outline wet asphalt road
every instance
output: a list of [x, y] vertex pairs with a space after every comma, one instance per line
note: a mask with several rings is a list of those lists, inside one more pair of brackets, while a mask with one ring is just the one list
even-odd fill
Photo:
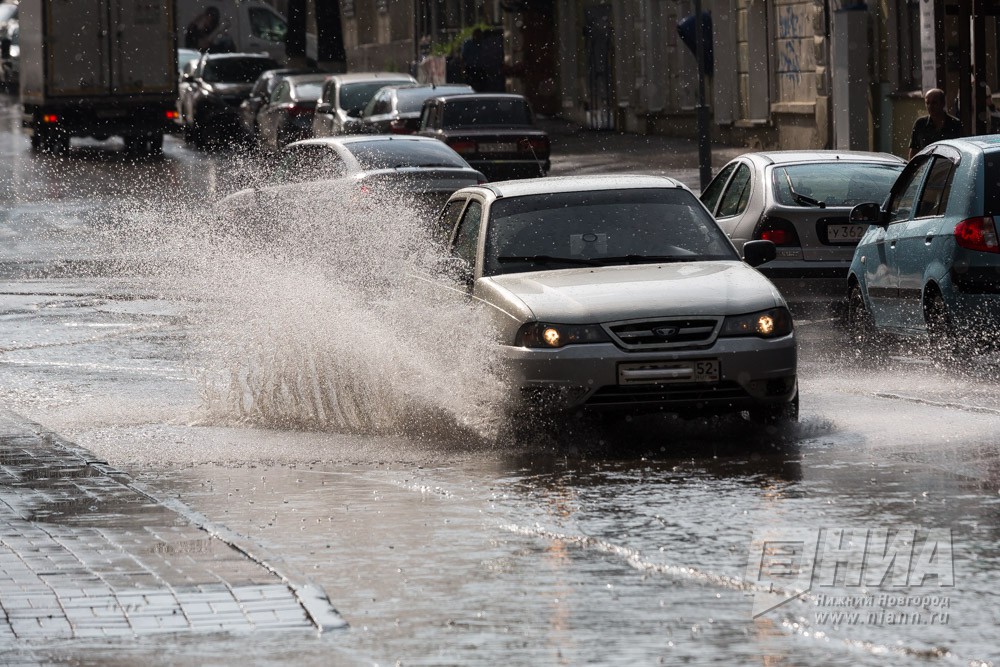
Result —
[[[163, 160], [131, 163], [114, 142], [81, 144], [65, 159], [30, 156], [8, 106], [1, 117], [0, 145], [6, 169], [0, 195], [0, 393], [3, 405], [127, 472], [145, 490], [239, 536], [259, 554], [323, 590], [350, 627], [323, 633], [279, 628], [143, 632], [110, 637], [0, 638], [0, 661], [15, 664], [286, 664], [746, 664], [791, 665], [998, 664], [1000, 607], [993, 583], [1000, 555], [997, 360], [983, 357], [963, 366], [936, 362], [921, 346], [901, 346], [881, 360], [857, 358], [832, 318], [811, 314], [799, 318], [802, 419], [798, 428], [782, 433], [750, 430], [739, 418], [688, 422], [662, 418], [637, 419], [618, 428], [580, 422], [518, 440], [466, 416], [491, 398], [463, 368], [475, 360], [437, 355], [418, 344], [404, 350], [406, 379], [421, 390], [421, 403], [400, 409], [397, 396], [355, 390], [354, 405], [388, 419], [391, 435], [318, 423], [309, 395], [324, 388], [307, 382], [325, 362], [355, 372], [338, 390], [394, 384], [401, 363], [354, 289], [285, 256], [210, 252], [192, 228], [210, 215], [209, 202], [253, 178], [256, 161], [232, 153], [198, 154], [169, 139]], [[695, 152], [685, 142], [604, 135], [560, 135], [555, 142], [554, 174], [622, 169], [673, 174], [696, 186]], [[322, 347], [344, 320], [364, 323], [366, 335]], [[103, 504], [86, 520], [111, 528], [124, 514]], [[427, 313], [417, 302], [393, 313], [414, 327]], [[363, 256], [364, 233], [338, 241]], [[35, 528], [59, 521], [39, 516]]]

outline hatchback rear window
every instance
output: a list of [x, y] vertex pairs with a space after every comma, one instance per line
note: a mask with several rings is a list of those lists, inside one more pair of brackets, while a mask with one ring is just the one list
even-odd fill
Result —
[[775, 198], [780, 205], [799, 207], [816, 207], [819, 201], [829, 207], [850, 206], [870, 202], [882, 203], [905, 164], [884, 164], [849, 162], [836, 162], [831, 160], [826, 162], [775, 167], [772, 171], [772, 184]]
[[984, 157], [985, 164], [984, 177], [984, 216], [996, 216], [1000, 215], [1000, 152], [987, 153]]
[[204, 65], [203, 79], [208, 82], [239, 83], [253, 83], [265, 71], [280, 66], [275, 61], [263, 58], [224, 58], [226, 59], [211, 60]]
[[346, 146], [365, 170], [413, 167], [434, 167], [469, 168], [468, 164], [456, 153], [442, 142], [436, 140], [427, 142], [381, 140], [377, 141], [354, 142]]

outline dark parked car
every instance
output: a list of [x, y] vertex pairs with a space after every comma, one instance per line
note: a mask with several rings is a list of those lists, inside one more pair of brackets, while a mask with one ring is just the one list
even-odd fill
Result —
[[268, 103], [262, 106], [257, 114], [258, 142], [262, 149], [277, 150], [291, 142], [311, 137], [312, 131], [312, 122], [317, 102], [327, 73], [291, 75], [281, 78]]
[[207, 53], [200, 58], [190, 72], [184, 72], [179, 103], [185, 139], [200, 147], [206, 146], [223, 133], [233, 134], [240, 130], [238, 115], [239, 106], [249, 94], [253, 84], [263, 71], [278, 68], [279, 64], [269, 57], [260, 54], [238, 53]]
[[248, 97], [241, 103], [239, 113], [242, 128], [249, 140], [255, 144], [258, 140], [257, 115], [261, 108], [269, 102], [272, 94], [283, 77], [300, 74], [316, 74], [322, 71], [314, 68], [283, 68], [264, 71], [258, 78], [254, 84]]
[[856, 344], [870, 343], [886, 333], [929, 337], [937, 353], [947, 360], [953, 352], [974, 352], [982, 342], [995, 345], [1000, 341], [1000, 243], [996, 221], [1000, 214], [1000, 136], [993, 135], [935, 142], [913, 157], [896, 181], [884, 203], [873, 200], [853, 208], [850, 221], [867, 229], [856, 248], [846, 284], [849, 297], [849, 324]]
[[361, 119], [364, 132], [379, 134], [413, 134], [419, 130], [420, 117], [423, 104], [428, 98], [453, 94], [466, 94], [475, 92], [472, 87], [465, 84], [444, 84], [442, 85], [420, 85], [388, 86], [379, 90], [368, 104], [362, 114]]
[[311, 139], [293, 143], [283, 148], [278, 158], [278, 165], [266, 186], [242, 190], [219, 201], [216, 208], [219, 216], [229, 227], [252, 233], [254, 223], [269, 224], [286, 216], [272, 212], [286, 210], [289, 203], [310, 206], [315, 198], [339, 188], [346, 206], [350, 196], [362, 196], [378, 205], [377, 193], [405, 194], [429, 219], [456, 189], [485, 182], [484, 176], [470, 167], [459, 155], [437, 140], [413, 136], [356, 135]]
[[472, 94], [429, 98], [422, 108], [419, 134], [445, 142], [491, 180], [544, 176], [550, 168], [550, 144], [548, 134], [534, 125], [532, 110], [524, 96], [513, 94]]
[[332, 75], [324, 86], [314, 119], [313, 135], [317, 137], [356, 134], [362, 131], [360, 116], [365, 107], [378, 90], [385, 86], [418, 83], [411, 75], [394, 72], [358, 72]]

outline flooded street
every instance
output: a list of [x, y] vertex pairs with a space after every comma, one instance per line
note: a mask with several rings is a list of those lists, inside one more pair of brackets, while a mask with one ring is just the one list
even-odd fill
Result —
[[[484, 331], [466, 311], [421, 301], [392, 278], [425, 252], [420, 230], [398, 208], [334, 210], [338, 202], [306, 202], [288, 218], [302, 227], [265, 247], [213, 236], [211, 202], [254, 180], [258, 161], [225, 153], [198, 153], [169, 138], [163, 160], [128, 162], [113, 142], [75, 144], [69, 157], [32, 157], [8, 98], [0, 112], [0, 147], [5, 165], [0, 200], [0, 398], [4, 408], [42, 425], [131, 474], [150, 496], [241, 536], [257, 557], [322, 588], [349, 627], [320, 634], [298, 630], [164, 634], [0, 644], [0, 662], [15, 664], [348, 664], [758, 664], [771, 665], [1000, 664], [1000, 600], [992, 583], [1000, 565], [1000, 397], [996, 390], [1000, 360], [982, 356], [969, 365], [937, 364], [921, 346], [893, 350], [881, 360], [856, 357], [832, 316], [798, 317], [801, 419], [788, 433], [751, 427], [739, 417], [703, 420], [645, 417], [621, 423], [576, 421], [524, 437], [508, 429]], [[681, 161], [645, 145], [618, 156], [607, 138], [589, 153], [567, 136], [553, 143], [553, 174], [611, 168], [646, 171]], [[682, 169], [663, 169], [694, 186], [698, 173], [688, 155]]]

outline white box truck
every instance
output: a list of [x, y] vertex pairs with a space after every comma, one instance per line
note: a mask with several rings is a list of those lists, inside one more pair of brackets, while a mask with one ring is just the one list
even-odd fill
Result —
[[178, 47], [205, 51], [228, 51], [258, 53], [265, 53], [280, 63], [287, 62], [286, 45], [287, 21], [283, 16], [270, 6], [259, 0], [176, 0]]
[[70, 137], [92, 137], [100, 139], [121, 135], [130, 151], [156, 153], [162, 149], [163, 133], [173, 130], [177, 92], [176, 29], [173, 3], [156, 0], [21, 0], [19, 4], [21, 64], [20, 90], [23, 113], [22, 126], [31, 138], [32, 149], [56, 152], [68, 150]]

